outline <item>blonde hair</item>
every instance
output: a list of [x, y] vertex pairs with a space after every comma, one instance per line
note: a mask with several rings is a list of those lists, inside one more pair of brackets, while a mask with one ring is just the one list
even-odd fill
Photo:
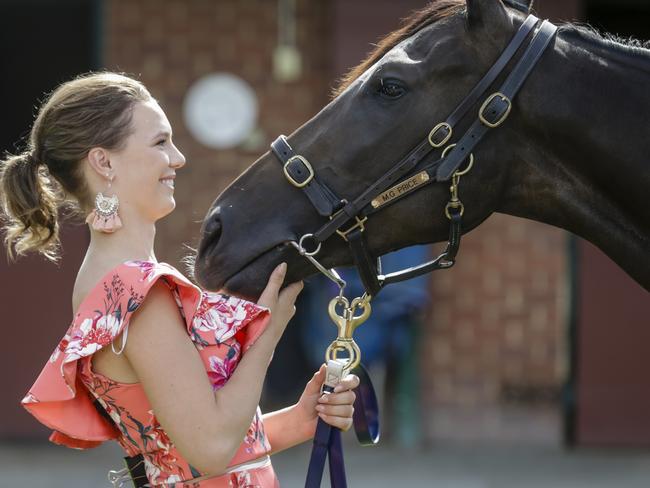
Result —
[[53, 261], [58, 261], [60, 248], [58, 210], [65, 206], [81, 212], [88, 210], [92, 205], [81, 163], [92, 147], [102, 147], [109, 150], [120, 150], [132, 131], [132, 112], [136, 102], [145, 102], [153, 98], [142, 83], [123, 74], [106, 72], [82, 75], [57, 87], [41, 106], [31, 130], [27, 149], [22, 154], [10, 155], [0, 163], [0, 205], [5, 218], [2, 226], [8, 258], [12, 260], [33, 250]]

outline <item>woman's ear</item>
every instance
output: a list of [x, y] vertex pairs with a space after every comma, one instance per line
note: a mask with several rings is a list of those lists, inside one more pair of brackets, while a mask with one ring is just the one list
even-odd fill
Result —
[[108, 152], [104, 149], [99, 147], [95, 147], [90, 150], [87, 157], [90, 167], [97, 173], [104, 178], [109, 177], [113, 171], [110, 160]]

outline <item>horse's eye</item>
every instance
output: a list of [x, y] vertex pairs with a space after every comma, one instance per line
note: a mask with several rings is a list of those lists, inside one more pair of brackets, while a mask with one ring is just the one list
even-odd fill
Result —
[[379, 94], [383, 97], [389, 99], [395, 99], [399, 98], [406, 93], [406, 88], [399, 82], [395, 80], [387, 79], [381, 79], [380, 81]]

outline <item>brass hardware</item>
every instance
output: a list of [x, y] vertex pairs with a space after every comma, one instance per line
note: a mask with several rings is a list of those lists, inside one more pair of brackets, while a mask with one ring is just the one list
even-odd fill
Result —
[[320, 241], [318, 245], [314, 251], [308, 252], [305, 248], [303, 244], [303, 241], [308, 238], [313, 238], [314, 236], [313, 234], [309, 233], [304, 235], [300, 238], [298, 245], [298, 247], [299, 253], [305, 256], [312, 256], [316, 255], [320, 251], [322, 244]]
[[[362, 233], [365, 229], [364, 223], [367, 221], [368, 217], [366, 216], [361, 219], [357, 216], [355, 216], [356, 223], [347, 229], [342, 231], [342, 230], [337, 229], [336, 232], [339, 235], [347, 242], [347, 234], [357, 228], [361, 228]], [[342, 210], [340, 210], [331, 216], [330, 215], [330, 220], [334, 219]]]
[[[448, 219], [451, 220], [451, 215], [449, 211], [450, 208], [460, 208], [460, 215], [462, 216], [464, 213], [464, 206], [460, 200], [458, 196], [458, 187], [460, 179], [461, 173], [455, 172], [452, 177], [452, 183], [449, 189], [451, 197], [445, 207], [445, 214]], [[465, 174], [469, 169], [468, 167], [462, 174]]]
[[[328, 312], [331, 320], [335, 322], [338, 326], [340, 321], [346, 317], [346, 312], [350, 306], [349, 302], [346, 297], [342, 296], [337, 296], [331, 300], [328, 306]], [[343, 305], [343, 315], [339, 315], [336, 310], [336, 305]]]
[[[367, 320], [371, 312], [370, 303], [372, 296], [365, 293], [362, 297], [358, 297], [353, 300], [350, 305], [351, 313], [351, 318], [356, 321], [356, 326], [360, 325]], [[358, 306], [364, 310], [360, 316], [354, 316], [354, 312]]]
[[[298, 188], [302, 188], [311, 182], [314, 177], [314, 172], [310, 164], [307, 159], [299, 155], [295, 155], [288, 159], [283, 168], [285, 176], [292, 185]], [[309, 176], [304, 182], [300, 183], [298, 182], [288, 173], [287, 168], [288, 165], [295, 160], [301, 161], [309, 171]]]
[[[347, 361], [345, 368], [346, 371], [350, 371], [356, 367], [360, 363], [361, 353], [359, 347], [353, 339], [338, 339], [329, 345], [324, 356], [326, 361], [343, 359]], [[339, 358], [338, 354], [340, 350], [347, 352], [348, 356], [347, 358]]]
[[[474, 158], [473, 153], [470, 153], [468, 167], [461, 171], [457, 170], [454, 174], [461, 176], [467, 173], [472, 167], [474, 163]], [[444, 149], [441, 155], [441, 158], [444, 158], [451, 149], [456, 146], [455, 142], [454, 144], [451, 144]]]
[[[447, 122], [441, 122], [436, 125], [430, 132], [428, 136], [428, 140], [431, 146], [435, 148], [439, 148], [448, 142], [452, 135], [453, 129]], [[438, 143], [434, 143], [432, 140], [433, 135], [441, 128], [446, 126], [449, 132], [442, 141]]]
[[[512, 107], [512, 103], [509, 98], [505, 95], [499, 92], [495, 92], [490, 96], [484, 102], [479, 110], [479, 118], [482, 123], [491, 128], [497, 127], [505, 121], [508, 116], [510, 112]], [[488, 121], [483, 114], [484, 111], [492, 100], [499, 97], [509, 105], [505, 112], [500, 118], [497, 122], [493, 123]]]
[[451, 215], [449, 211], [450, 208], [460, 208], [460, 215], [463, 216], [464, 212], [464, 206], [460, 200], [456, 201], [458, 202], [449, 201], [445, 207], [445, 214], [448, 219], [451, 220]]
[[430, 179], [427, 171], [423, 171], [401, 182], [377, 196], [377, 197], [371, 201], [372, 208], [378, 208], [394, 199], [412, 191]]
[[[371, 311], [370, 298], [356, 298], [348, 305], [348, 300], [344, 297], [336, 297], [330, 301], [328, 308], [328, 312], [331, 319], [337, 326], [339, 331], [338, 338], [351, 339], [356, 328], [368, 319]], [[340, 304], [344, 305], [343, 315], [339, 315], [336, 310], [336, 306]], [[361, 308], [362, 312], [358, 315], [354, 315], [357, 308]]]
[[[355, 298], [350, 304], [345, 297], [336, 297], [331, 300], [328, 307], [329, 316], [337, 327], [338, 332], [337, 337], [328, 347], [326, 353], [326, 361], [334, 359], [338, 359], [338, 353], [344, 351], [348, 354], [347, 363], [345, 369], [349, 371], [358, 365], [360, 361], [361, 355], [360, 349], [353, 339], [353, 335], [356, 328], [366, 321], [371, 312], [371, 308], [370, 304], [371, 296], [365, 295], [362, 297]], [[337, 305], [343, 305], [343, 314], [341, 315], [336, 311]], [[355, 315], [357, 307], [362, 309], [361, 314]]]

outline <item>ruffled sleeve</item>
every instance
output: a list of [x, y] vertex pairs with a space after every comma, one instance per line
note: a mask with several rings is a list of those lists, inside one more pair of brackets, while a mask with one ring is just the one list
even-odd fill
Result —
[[[116, 438], [121, 434], [115, 425], [99, 413], [94, 404], [94, 399], [77, 374], [78, 362], [112, 343], [115, 338], [125, 330], [123, 337], [127, 335], [129, 321], [157, 279], [163, 277], [171, 287], [176, 290], [175, 296], [190, 335], [197, 324], [211, 324], [213, 333], [218, 329], [224, 338], [238, 334], [247, 348], [259, 335], [268, 321], [268, 310], [245, 300], [234, 299], [235, 307], [225, 307], [229, 299], [219, 294], [207, 294], [194, 285], [174, 268], [163, 263], [129, 261], [117, 267], [107, 274], [88, 295], [80, 307], [67, 333], [57, 346], [36, 381], [22, 401], [22, 405], [43, 424], [54, 430], [50, 438], [52, 442], [74, 448], [84, 449], [96, 446], [107, 440]], [[210, 302], [209, 297], [219, 303], [212, 307], [204, 305]], [[121, 341], [116, 340], [113, 348], [121, 348]], [[196, 319], [198, 313], [208, 321]], [[224, 325], [229, 330], [223, 331]]]
[[225, 343], [234, 337], [241, 346], [242, 353], [246, 352], [254, 343], [267, 325], [269, 316], [268, 309], [246, 300], [225, 294], [206, 291], [203, 291], [199, 307], [189, 323], [189, 332], [197, 347]]

